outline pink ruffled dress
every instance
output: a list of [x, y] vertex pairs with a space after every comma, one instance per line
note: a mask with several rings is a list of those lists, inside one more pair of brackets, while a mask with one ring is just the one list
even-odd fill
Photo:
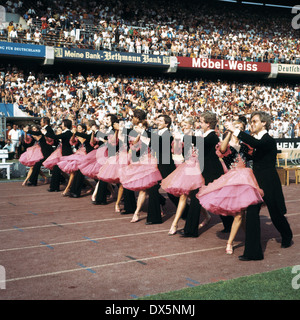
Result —
[[104, 145], [96, 149], [95, 149], [87, 154], [82, 160], [81, 163], [79, 163], [78, 167], [82, 174], [92, 179], [97, 179], [97, 175], [100, 169], [104, 164], [106, 161], [108, 157], [107, 147], [108, 146]]
[[34, 166], [34, 164], [38, 162], [44, 158], [40, 145], [36, 142], [32, 147], [27, 148], [27, 150], [22, 154], [21, 155], [19, 159], [19, 162], [28, 167], [30, 167]]
[[52, 152], [50, 156], [43, 162], [43, 166], [48, 169], [51, 170], [52, 170], [55, 165], [57, 165], [60, 160], [62, 156], [62, 148], [61, 143], [56, 149], [54, 152]]
[[[248, 206], [263, 203], [263, 199], [262, 198], [264, 194], [262, 189], [260, 189], [256, 179], [251, 168], [247, 168], [243, 159], [239, 153], [229, 171], [206, 186], [202, 186], [202, 187], [196, 196], [203, 207], [210, 212], [220, 215], [235, 215], [246, 209]], [[228, 151], [223, 156], [228, 156]]]
[[205, 182], [201, 172], [197, 155], [194, 151], [191, 156], [187, 160], [181, 164], [170, 174], [166, 178], [162, 180], [161, 187], [166, 192], [178, 197], [182, 195], [187, 195], [193, 190], [200, 188]]
[[107, 158], [106, 162], [105, 163], [100, 169], [96, 177], [100, 180], [110, 183], [120, 183], [120, 175], [124, 167], [128, 166], [127, 155], [127, 151], [125, 150], [126, 151], [121, 151], [119, 152], [115, 155]]
[[84, 147], [82, 145], [74, 154], [67, 156], [62, 156], [57, 164], [62, 171], [69, 174], [78, 170], [79, 170], [79, 165], [86, 154], [86, 151]]
[[[140, 157], [139, 161], [132, 162], [130, 158], [130, 163], [121, 170], [120, 175], [120, 181], [124, 188], [134, 191], [146, 190], [157, 184], [162, 178], [161, 174], [157, 166], [157, 159], [149, 152]], [[131, 150], [139, 150], [141, 146], [141, 141], [135, 145], [131, 145]]]
[[[120, 183], [120, 173], [123, 169], [124, 167], [128, 165], [128, 154], [126, 148], [121, 148], [115, 155], [109, 156], [107, 157], [105, 162], [101, 167], [98, 172], [96, 176], [97, 179], [110, 183]], [[119, 139], [115, 139], [113, 135], [109, 135], [111, 136], [108, 136], [108, 140], [107, 145], [109, 146], [110, 145], [114, 147], [119, 143]]]

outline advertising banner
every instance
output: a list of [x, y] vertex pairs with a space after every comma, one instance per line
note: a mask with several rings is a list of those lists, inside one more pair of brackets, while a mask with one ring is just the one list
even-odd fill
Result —
[[177, 57], [178, 63], [178, 68], [191, 68], [207, 70], [220, 70], [237, 71], [244, 72], [267, 73], [271, 73], [271, 63], [254, 62], [231, 60], [212, 59], [206, 58], [199, 58], [181, 57]]
[[161, 66], [170, 66], [170, 57], [164, 56], [145, 54], [122, 52], [97, 50], [79, 49], [57, 48], [56, 46], [55, 51], [55, 59], [68, 59], [86, 62], [96, 62], [117, 63], [150, 65]]
[[300, 75], [300, 65], [286, 64], [278, 64], [278, 73], [283, 74], [291, 74]]
[[277, 148], [278, 150], [285, 149], [299, 149], [300, 152], [300, 138], [282, 138], [280, 139], [275, 139], [277, 144]]
[[283, 138], [279, 139], [275, 139], [277, 144], [277, 149], [281, 151], [282, 152], [287, 152], [288, 154], [288, 158], [294, 166], [295, 165], [300, 165], [300, 138], [293, 138], [295, 139], [289, 138]]
[[22, 56], [33, 57], [37, 57], [44, 58], [45, 56], [45, 46], [40, 45], [28, 44], [21, 43], [5, 42], [0, 42], [0, 55]]

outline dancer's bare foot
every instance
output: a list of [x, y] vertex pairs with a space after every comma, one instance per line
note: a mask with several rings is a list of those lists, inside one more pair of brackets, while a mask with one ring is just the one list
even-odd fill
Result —
[[199, 226], [199, 228], [201, 228], [209, 224], [210, 220], [211, 220], [211, 216], [208, 216], [208, 217], [203, 220], [203, 221]]
[[174, 226], [172, 225], [168, 233], [168, 235], [175, 235], [177, 232], [177, 226]]
[[131, 221], [129, 222], [133, 223], [138, 222], [140, 219], [138, 214], [136, 213], [134, 213], [134, 214]]

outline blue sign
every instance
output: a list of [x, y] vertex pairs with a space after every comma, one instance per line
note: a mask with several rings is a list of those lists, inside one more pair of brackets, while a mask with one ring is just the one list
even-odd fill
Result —
[[0, 103], [0, 116], [11, 117], [15, 116], [14, 115], [14, 109], [13, 104], [10, 104]]
[[60, 48], [56, 47], [55, 50], [55, 59], [68, 59], [80, 61], [99, 62], [113, 63], [138, 64], [145, 65], [168, 66], [170, 65], [170, 57], [150, 54], [143, 54], [123, 52], [97, 50], [77, 49]]
[[39, 57], [44, 58], [45, 56], [45, 46], [40, 45], [28, 44], [21, 43], [5, 42], [0, 42], [0, 55], [9, 55], [16, 56], [14, 55], [22, 56], [35, 57]]

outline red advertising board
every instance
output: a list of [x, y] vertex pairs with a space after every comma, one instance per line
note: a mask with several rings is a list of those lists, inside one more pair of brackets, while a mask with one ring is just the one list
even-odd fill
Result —
[[215, 59], [203, 58], [178, 57], [177, 57], [178, 64], [178, 68], [189, 68], [205, 70], [224, 70], [233, 71], [250, 72], [267, 73], [271, 73], [271, 63], [255, 62], [228, 60]]

